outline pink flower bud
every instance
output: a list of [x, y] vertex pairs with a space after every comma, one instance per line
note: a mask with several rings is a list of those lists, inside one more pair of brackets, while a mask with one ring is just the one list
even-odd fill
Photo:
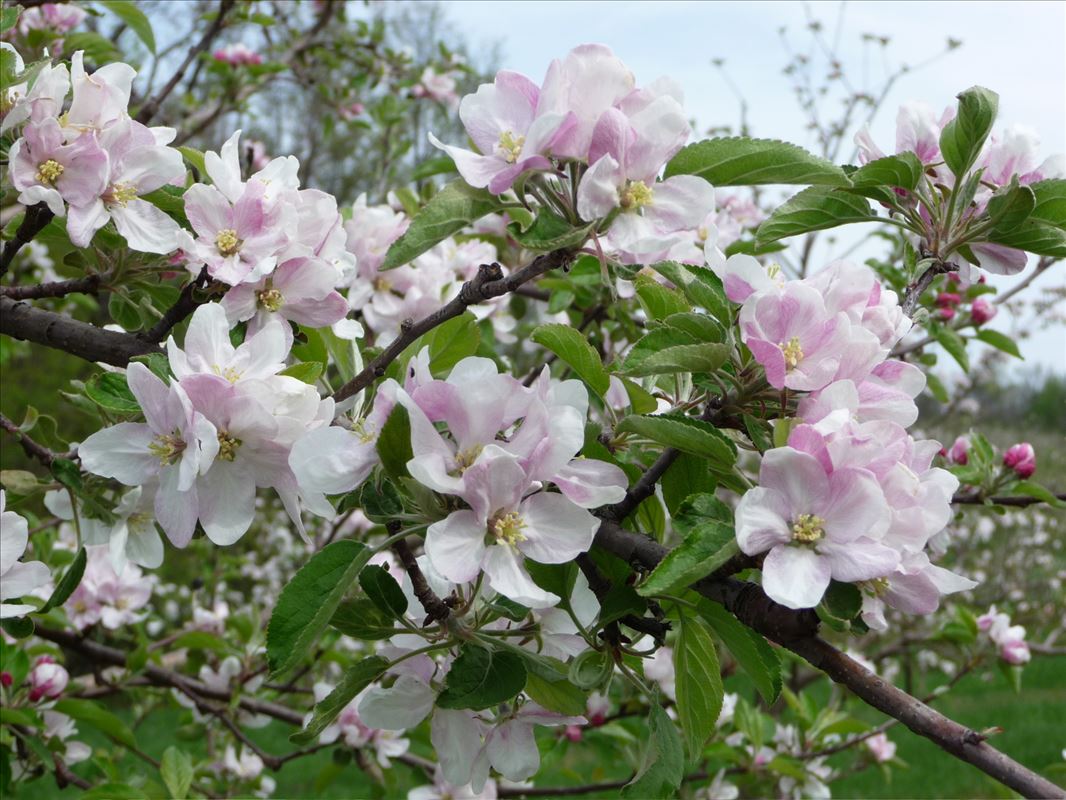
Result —
[[950, 307], [941, 307], [938, 311], [938, 317], [944, 321], [949, 321], [955, 317], [956, 313], [955, 309]]
[[11, 686], [13, 682], [13, 677], [10, 672], [5, 671], [0, 673], [0, 686], [7, 688]]
[[959, 294], [950, 292], [940, 292], [936, 298], [936, 304], [942, 307], [955, 306], [959, 305], [961, 301], [961, 297]]
[[1031, 658], [1031, 654], [1027, 644], [1024, 640], [1018, 639], [1010, 639], [1002, 643], [1000, 649], [1000, 655], [1003, 660], [1012, 665], [1021, 665], [1027, 663]]
[[949, 272], [947, 275], [947, 279], [949, 283], [954, 284], [960, 283], [961, 279], [960, 275], [956, 272]]
[[969, 443], [967, 438], [960, 436], [955, 441], [948, 452], [948, 460], [952, 463], [965, 466], [968, 462], [968, 451]]
[[37, 702], [43, 699], [55, 699], [61, 696], [69, 681], [69, 674], [63, 666], [58, 664], [49, 655], [38, 658], [28, 677], [28, 683], [30, 687], [29, 698], [32, 702]]
[[568, 725], [565, 729], [564, 734], [567, 739], [572, 742], [580, 742], [582, 738], [582, 731], [580, 727], [575, 725]]
[[1035, 451], [1031, 444], [1024, 442], [1012, 446], [1006, 452], [1003, 459], [1003, 463], [1007, 468], [1011, 469], [1022, 479], [1028, 478], [1035, 472], [1036, 466]]
[[984, 298], [978, 298], [973, 301], [971, 309], [971, 314], [972, 320], [975, 325], [981, 325], [989, 321], [997, 315], [997, 308]]

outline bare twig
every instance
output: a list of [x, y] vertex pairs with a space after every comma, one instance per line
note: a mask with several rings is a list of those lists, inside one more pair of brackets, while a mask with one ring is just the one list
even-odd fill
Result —
[[205, 288], [210, 281], [206, 266], [201, 269], [198, 276], [183, 287], [178, 298], [157, 323], [149, 329], [138, 333], [137, 337], [145, 342], [159, 343], [167, 336], [171, 329], [177, 325], [194, 312], [197, 307], [206, 301], [196, 298], [196, 292]]
[[4, 415], [0, 413], [0, 427], [15, 437], [28, 457], [39, 461], [45, 466], [49, 468], [56, 458], [71, 458], [74, 453], [58, 453], [37, 442], [26, 434], [11, 420]]
[[73, 293], [95, 293], [110, 275], [97, 273], [80, 278], [28, 286], [0, 286], [0, 294], [14, 300], [22, 300], [60, 297]]

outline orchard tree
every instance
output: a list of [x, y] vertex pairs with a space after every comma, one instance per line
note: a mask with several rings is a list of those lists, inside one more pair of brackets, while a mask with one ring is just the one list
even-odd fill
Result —
[[[918, 629], [952, 680], [994, 664], [1017, 686], [1032, 650], [1009, 611], [974, 607], [975, 580], [946, 566], [967, 524], [962, 507], [1063, 506], [1063, 498], [1033, 479], [1038, 454], [1025, 442], [999, 453], [976, 431], [947, 448], [917, 432], [919, 394], [945, 395], [923, 347], [936, 341], [966, 369], [971, 339], [1020, 355], [1014, 340], [990, 326], [999, 303], [984, 274], [1017, 275], [1034, 256], [1041, 272], [1066, 255], [1066, 182], [1061, 157], [1044, 159], [1035, 138], [1017, 127], [996, 132], [997, 94], [973, 86], [942, 114], [915, 103], [900, 108], [893, 155], [860, 129], [855, 164], [834, 163], [842, 134], [826, 133], [822, 156], [781, 140], [731, 136], [694, 141], [679, 86], [668, 77], [642, 83], [607, 46], [587, 43], [551, 61], [541, 83], [506, 68], [459, 100], [458, 83], [477, 74], [450, 48], [394, 51], [385, 22], [348, 19], [343, 4], [318, 3], [274, 16], [266, 3], [197, 4], [199, 33], [151, 63], [174, 65], [140, 97], [115, 41], [155, 52], [153, 25], [131, 2], [3, 10], [4, 241], [0, 311], [5, 361], [60, 351], [91, 366], [4, 427], [37, 468], [3, 472], [0, 785], [21, 796], [45, 778], [95, 797], [272, 795], [279, 781], [315, 763], [314, 792], [419, 798], [617, 794], [627, 797], [824, 797], [843, 771], [899, 764], [888, 730], [899, 723], [1025, 797], [1062, 797], [1063, 789], [993, 746], [995, 731], [964, 727], [895, 685], [886, 636]], [[307, 113], [308, 160], [277, 156], [221, 122], [276, 94], [284, 78]], [[851, 224], [871, 226], [891, 245], [888, 259], [795, 267], [786, 250], [793, 238]], [[350, 160], [340, 159], [343, 116], [370, 114]], [[159, 713], [181, 721], [152, 742], [132, 731]], [[783, 203], [729, 187], [792, 186]], [[321, 156], [333, 161], [324, 184], [350, 203], [311, 185]], [[243, 26], [263, 31], [262, 51], [230, 36]], [[80, 433], [67, 435], [52, 417], [73, 411]], [[823, 676], [845, 689], [826, 699]], [[888, 716], [872, 725], [863, 703]], [[296, 134], [281, 126], [275, 148]]]

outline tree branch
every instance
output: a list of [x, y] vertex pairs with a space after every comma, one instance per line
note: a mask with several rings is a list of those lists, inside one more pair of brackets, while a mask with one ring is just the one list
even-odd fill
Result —
[[393, 544], [392, 548], [411, 579], [413, 593], [428, 614], [427, 623], [431, 621], [444, 623], [451, 616], [451, 610], [447, 603], [438, 596], [429, 585], [417, 562], [415, 557], [404, 539], [400, 539]]
[[101, 284], [110, 275], [97, 273], [80, 278], [28, 286], [0, 286], [0, 295], [16, 300], [20, 300], [61, 297], [73, 293], [82, 293], [89, 294], [94, 293], [99, 289]]
[[[996, 505], [1016, 507], [1024, 507], [1045, 502], [1045, 500], [1031, 496], [999, 496], [985, 497], [979, 492], [974, 493], [956, 493], [951, 500], [952, 504], [979, 504], [990, 503]], [[1053, 495], [1057, 500], [1066, 501], [1066, 493], [1058, 493]]]
[[26, 209], [24, 217], [11, 241], [5, 244], [0, 255], [0, 276], [6, 274], [15, 256], [23, 246], [31, 241], [52, 219], [54, 215], [44, 203], [39, 203]]
[[196, 298], [196, 291], [205, 288], [211, 282], [205, 265], [198, 276], [184, 286], [174, 304], [167, 310], [159, 321], [149, 329], [136, 334], [137, 338], [149, 343], [159, 343], [166, 337], [173, 328], [194, 312], [197, 307], [206, 301]]
[[0, 297], [0, 332], [17, 339], [24, 340], [61, 350], [86, 360], [124, 367], [133, 357], [161, 351], [157, 344], [140, 339], [135, 335], [107, 330], [52, 312], [35, 308], [24, 302], [16, 301], [8, 297]]
[[56, 458], [72, 458], [75, 453], [58, 453], [37, 442], [26, 434], [11, 420], [4, 415], [0, 413], [0, 427], [15, 437], [28, 457], [39, 461], [48, 468]]
[[499, 264], [481, 265], [476, 276], [464, 284], [455, 298], [433, 313], [416, 322], [401, 327], [401, 333], [384, 351], [375, 358], [357, 375], [334, 394], [334, 399], [339, 402], [358, 393], [384, 374], [385, 370], [407, 347], [424, 334], [445, 322], [460, 315], [470, 306], [513, 291], [523, 284], [553, 269], [566, 266], [574, 255], [572, 250], [558, 250], [539, 256], [528, 265], [504, 277]]

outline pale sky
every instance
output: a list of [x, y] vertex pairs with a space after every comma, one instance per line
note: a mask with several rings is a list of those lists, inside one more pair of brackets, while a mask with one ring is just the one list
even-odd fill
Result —
[[[738, 122], [738, 101], [710, 60], [724, 58], [727, 71], [749, 102], [748, 118], [754, 135], [810, 145], [787, 78], [780, 73], [787, 60], [777, 29], [787, 25], [793, 44], [807, 46], [807, 10], [824, 24], [831, 41], [840, 6], [838, 2], [685, 2], [681, 0], [650, 2], [482, 2], [475, 0], [452, 0], [444, 3], [448, 17], [474, 48], [500, 43], [501, 66], [525, 73], [539, 83], [550, 60], [587, 41], [608, 44], [634, 72], [640, 84], [668, 74], [684, 87], [687, 110], [701, 128]], [[900, 78], [871, 127], [875, 140], [889, 153], [893, 150], [895, 109], [906, 100], [922, 100], [939, 109], [953, 103], [955, 94], [977, 83], [1000, 93], [1000, 124], [1024, 123], [1040, 133], [1045, 155], [1066, 152], [1066, 2], [884, 2], [848, 2], [840, 37], [840, 54], [850, 69], [853, 83], [862, 85], [863, 32], [890, 36], [890, 65], [917, 64], [943, 49], [949, 35], [964, 44], [931, 66]], [[1035, 335], [1023, 348], [1028, 363], [1066, 373], [1066, 326], [1060, 325]], [[1066, 262], [1058, 263], [1032, 285], [1066, 285]], [[882, 76], [880, 60], [869, 60], [870, 84]], [[1002, 290], [1023, 277], [991, 278]], [[992, 326], [1010, 333], [1012, 323], [1000, 315]]]

